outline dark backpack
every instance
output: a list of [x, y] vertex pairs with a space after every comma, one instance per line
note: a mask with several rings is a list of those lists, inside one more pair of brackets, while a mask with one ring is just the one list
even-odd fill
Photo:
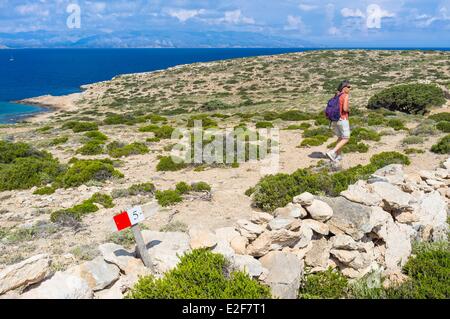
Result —
[[340, 109], [340, 98], [342, 94], [343, 93], [341, 93], [336, 95], [331, 99], [329, 100], [327, 106], [325, 110], [325, 114], [328, 119], [333, 122], [338, 121], [339, 121], [341, 116]]

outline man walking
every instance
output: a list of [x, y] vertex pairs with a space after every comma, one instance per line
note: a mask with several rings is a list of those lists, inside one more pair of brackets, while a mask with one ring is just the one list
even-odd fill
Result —
[[333, 121], [332, 124], [333, 129], [338, 138], [337, 143], [334, 149], [326, 153], [327, 157], [334, 162], [342, 161], [342, 154], [341, 156], [342, 149], [349, 141], [351, 132], [349, 122], [349, 95], [351, 88], [350, 82], [346, 80], [339, 85], [336, 95], [340, 95], [339, 99], [340, 119], [337, 121]]

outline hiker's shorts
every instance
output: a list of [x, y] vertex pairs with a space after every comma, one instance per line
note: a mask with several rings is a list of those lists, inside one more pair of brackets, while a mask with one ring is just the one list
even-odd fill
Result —
[[336, 122], [332, 122], [332, 126], [334, 131], [336, 135], [337, 136], [341, 138], [348, 139], [350, 138], [351, 131], [350, 130], [349, 120], [340, 120]]

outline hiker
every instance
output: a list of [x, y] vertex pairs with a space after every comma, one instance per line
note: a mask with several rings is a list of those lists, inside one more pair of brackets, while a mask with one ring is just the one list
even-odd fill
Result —
[[341, 82], [337, 90], [335, 97], [330, 100], [327, 107], [326, 112], [327, 117], [331, 120], [331, 124], [330, 124], [338, 138], [337, 143], [334, 149], [326, 153], [327, 157], [334, 162], [338, 162], [342, 160], [341, 150], [348, 142], [351, 134], [349, 122], [349, 95], [351, 88], [350, 82], [346, 80]]

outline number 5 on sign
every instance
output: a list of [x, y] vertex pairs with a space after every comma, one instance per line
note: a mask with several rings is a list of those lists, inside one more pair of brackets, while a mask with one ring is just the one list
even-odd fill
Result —
[[142, 210], [142, 207], [138, 206], [136, 207], [134, 207], [128, 210], [127, 211], [130, 219], [131, 225], [134, 225], [144, 221], [145, 219], [145, 217]]

